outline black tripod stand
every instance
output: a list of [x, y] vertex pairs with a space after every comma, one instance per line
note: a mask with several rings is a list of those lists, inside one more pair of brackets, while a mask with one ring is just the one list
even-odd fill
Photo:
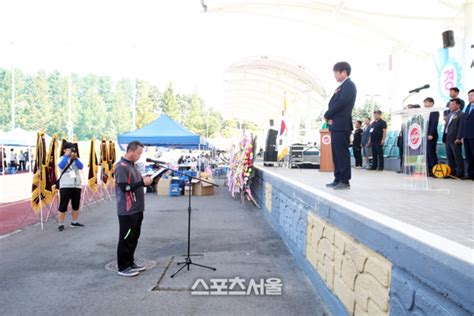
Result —
[[218, 185], [216, 184], [200, 178], [188, 175], [180, 171], [172, 170], [164, 166], [160, 165], [161, 170], [163, 169], [172, 171], [173, 173], [177, 173], [189, 178], [188, 179], [189, 190], [188, 209], [188, 221], [187, 244], [187, 253], [185, 259], [185, 261], [176, 263], [182, 266], [178, 270], [171, 275], [171, 279], [178, 273], [186, 267], [189, 272], [190, 269], [190, 265], [193, 265], [212, 270], [216, 272], [216, 268], [196, 263], [192, 262], [191, 257], [190, 249], [191, 233], [191, 207], [192, 185], [192, 178], [212, 185], [213, 186], [218, 187]]

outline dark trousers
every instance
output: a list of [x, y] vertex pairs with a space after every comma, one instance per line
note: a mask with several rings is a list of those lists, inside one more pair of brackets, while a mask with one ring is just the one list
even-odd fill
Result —
[[437, 140], [433, 139], [434, 140], [428, 140], [427, 143], [427, 155], [426, 157], [428, 170], [427, 174], [432, 175], [432, 170], [434, 166], [438, 163], [437, 150]]
[[375, 142], [377, 143], [372, 143], [372, 154], [373, 158], [372, 169], [376, 169], [383, 170], [384, 168], [384, 164], [383, 147], [380, 142]]
[[401, 147], [399, 147], [399, 151], [400, 167], [400, 172], [404, 172], [404, 153], [403, 146]]
[[331, 143], [332, 155], [334, 166], [334, 181], [338, 183], [348, 183], [351, 178], [350, 153], [349, 151], [350, 137], [351, 132], [347, 131], [331, 131]]
[[468, 168], [467, 175], [470, 179], [474, 179], [474, 138], [469, 139], [465, 138], [464, 141], [464, 146]]
[[143, 211], [135, 214], [129, 215], [118, 216], [120, 228], [119, 231], [119, 239], [117, 251], [117, 260], [119, 272], [133, 265], [134, 263], [134, 254], [137, 246], [141, 231], [141, 226], [143, 218]]
[[464, 163], [462, 155], [462, 144], [446, 143], [446, 150], [448, 163], [451, 168], [451, 175], [454, 175], [458, 177], [463, 177], [464, 175]]
[[362, 156], [361, 147], [353, 147], [353, 152], [355, 160], [355, 166], [362, 166]]

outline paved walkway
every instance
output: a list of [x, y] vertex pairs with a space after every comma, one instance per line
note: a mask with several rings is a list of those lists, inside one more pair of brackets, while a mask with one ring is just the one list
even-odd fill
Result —
[[[84, 211], [81, 215], [81, 221], [87, 226], [83, 229], [66, 227], [66, 231], [58, 232], [54, 221], [48, 222], [43, 232], [38, 225], [28, 227], [23, 231], [0, 240], [0, 264], [1, 268], [0, 287], [0, 315], [27, 315], [31, 314], [50, 315], [66, 314], [75, 315], [221, 315], [225, 314], [268, 315], [330, 315], [328, 308], [297, 265], [293, 257], [277, 234], [273, 231], [260, 212], [249, 204], [242, 205], [231, 198], [222, 186], [213, 197], [193, 197], [192, 252], [204, 253], [203, 257], [192, 257], [195, 262], [216, 267], [216, 272], [192, 266], [190, 271], [182, 271], [172, 280], [169, 275], [178, 268], [176, 263], [186, 251], [187, 199], [183, 197], [173, 198], [147, 194], [146, 199], [147, 204], [141, 239], [137, 251], [136, 256], [158, 261], [158, 265], [134, 278], [125, 278], [103, 268], [115, 259], [118, 225], [113, 201]], [[208, 285], [211, 278], [235, 278], [281, 278], [283, 285], [283, 294], [279, 296], [192, 296], [190, 290], [196, 279], [203, 278]]]
[[293, 180], [327, 192], [336, 196], [412, 225], [474, 249], [474, 182], [469, 180], [464, 181], [451, 179], [429, 179], [433, 191], [409, 191], [401, 188], [403, 176], [394, 172], [388, 171], [379, 172], [356, 169], [352, 169], [351, 190], [337, 191], [326, 188], [325, 184], [333, 181], [333, 173], [323, 172], [312, 169], [296, 169], [265, 167], [261, 168], [289, 178]]

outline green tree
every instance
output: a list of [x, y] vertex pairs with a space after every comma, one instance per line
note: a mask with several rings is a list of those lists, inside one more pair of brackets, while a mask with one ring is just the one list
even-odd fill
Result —
[[18, 98], [18, 103], [22, 105], [17, 108], [17, 125], [28, 130], [42, 130], [48, 133], [51, 133], [53, 114], [49, 97], [49, 87], [45, 71], [40, 71], [31, 79], [27, 78], [25, 81], [24, 97]]
[[138, 129], [148, 124], [156, 118], [158, 113], [157, 104], [158, 104], [157, 97], [154, 93], [153, 87], [147, 82], [142, 80], [137, 80], [137, 89], [136, 112], [136, 125]]
[[110, 135], [110, 137], [114, 137], [119, 134], [131, 130], [131, 118], [132, 120], [131, 106], [133, 101], [133, 97], [134, 89], [133, 84], [130, 80], [124, 79], [120, 79], [117, 83], [113, 92], [113, 102], [111, 110], [107, 114], [108, 119], [107, 130], [107, 135]]
[[195, 93], [191, 99], [190, 107], [187, 118], [184, 124], [186, 128], [195, 133], [202, 136], [205, 136], [206, 132], [205, 120], [205, 116], [204, 116], [202, 103], [199, 97]]
[[184, 125], [188, 117], [189, 112], [191, 107], [191, 104], [192, 96], [191, 96], [184, 94], [177, 94], [176, 97], [176, 101], [180, 112], [180, 116], [178, 120], [180, 124]]
[[181, 122], [182, 120], [182, 115], [180, 107], [178, 105], [176, 96], [171, 82], [170, 82], [161, 99], [161, 106], [163, 113], [164, 113], [174, 120]]
[[106, 104], [100, 93], [99, 84], [99, 78], [93, 75], [89, 75], [81, 79], [78, 84], [78, 96], [80, 104], [79, 113], [74, 121], [75, 127], [75, 133], [80, 140], [94, 138], [101, 139], [104, 133], [106, 122]]
[[4, 69], [0, 69], [0, 130], [10, 130], [11, 128], [11, 72]]
[[57, 70], [47, 76], [48, 86], [48, 93], [50, 101], [53, 114], [51, 116], [51, 123], [47, 130], [47, 133], [52, 135], [52, 134], [56, 133], [60, 136], [67, 133], [68, 109], [68, 91], [69, 87], [68, 81], [68, 77], [61, 76], [61, 75]]
[[211, 109], [207, 118], [207, 122], [208, 128], [207, 126], [208, 132], [208, 137], [212, 138], [213, 137], [220, 136], [220, 134], [222, 126], [223, 119], [221, 114], [217, 112], [216, 112]]

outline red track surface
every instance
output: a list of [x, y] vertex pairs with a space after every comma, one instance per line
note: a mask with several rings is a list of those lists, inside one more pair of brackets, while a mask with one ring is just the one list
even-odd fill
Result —
[[[9, 233], [26, 226], [31, 225], [40, 221], [40, 217], [34, 211], [30, 211], [31, 207], [30, 199], [23, 200], [9, 203], [0, 203], [0, 235], [3, 235]], [[45, 219], [49, 208], [43, 208], [43, 215]]]

